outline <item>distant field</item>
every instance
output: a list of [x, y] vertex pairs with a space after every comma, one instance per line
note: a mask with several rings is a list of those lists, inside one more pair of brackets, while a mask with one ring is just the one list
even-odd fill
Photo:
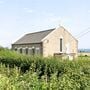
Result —
[[63, 60], [59, 58], [51, 57], [43, 58], [45, 57], [35, 56], [29, 56], [18, 54], [16, 52], [5, 49], [0, 49], [0, 90], [90, 90], [90, 57], [82, 56], [79, 57], [75, 60], [71, 61], [67, 60]]

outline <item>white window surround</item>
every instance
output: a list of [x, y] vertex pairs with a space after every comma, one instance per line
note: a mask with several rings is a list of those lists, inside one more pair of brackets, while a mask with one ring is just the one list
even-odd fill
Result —
[[22, 53], [23, 52], [23, 48], [21, 47], [20, 47], [16, 49], [19, 51], [17, 52]]
[[14, 48], [17, 49], [17, 47]]
[[35, 49], [34, 45], [33, 47], [32, 45], [32, 49]]
[[36, 47], [35, 52], [35, 54], [40, 54], [40, 47]]
[[32, 50], [32, 48], [27, 48], [30, 50]]
[[59, 42], [60, 40], [60, 53], [64, 52], [63, 51], [63, 38], [60, 38]]
[[36, 50], [40, 50], [39, 46], [38, 48], [37, 46]]
[[16, 47], [13, 49], [16, 51], [19, 49]]
[[27, 48], [22, 48], [24, 50]]
[[17, 48], [18, 50], [23, 48], [21, 47]]

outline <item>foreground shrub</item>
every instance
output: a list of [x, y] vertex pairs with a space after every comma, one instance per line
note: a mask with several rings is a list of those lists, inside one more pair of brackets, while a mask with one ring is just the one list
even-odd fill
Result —
[[0, 86], [0, 90], [89, 90], [90, 88], [90, 59], [84, 60], [80, 58], [82, 57], [78, 58], [82, 60], [76, 60], [72, 61], [66, 60], [62, 60], [59, 58], [50, 57], [46, 58], [35, 56], [36, 57], [23, 55], [17, 53], [13, 51], [7, 50], [1, 50], [0, 53]]

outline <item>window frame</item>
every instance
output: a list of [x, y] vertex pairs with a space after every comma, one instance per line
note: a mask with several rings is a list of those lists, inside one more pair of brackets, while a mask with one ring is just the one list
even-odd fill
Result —
[[63, 52], [63, 38], [60, 38], [60, 52]]

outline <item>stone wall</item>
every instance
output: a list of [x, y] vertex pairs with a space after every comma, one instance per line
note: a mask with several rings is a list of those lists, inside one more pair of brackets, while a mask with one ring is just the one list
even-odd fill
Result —
[[[78, 50], [78, 41], [66, 30], [62, 27], [58, 28], [53, 31], [46, 37], [42, 40], [43, 42], [43, 55], [46, 56], [53, 56], [55, 52], [56, 53], [68, 53], [66, 54], [74, 53], [75, 57], [77, 56]], [[60, 52], [60, 38], [62, 38], [63, 42], [62, 47], [62, 52]]]
[[34, 44], [14, 44], [12, 45], [12, 49], [20, 53], [24, 54], [33, 55], [33, 54], [37, 54], [41, 55], [42, 53], [42, 44], [40, 43], [36, 43]]

